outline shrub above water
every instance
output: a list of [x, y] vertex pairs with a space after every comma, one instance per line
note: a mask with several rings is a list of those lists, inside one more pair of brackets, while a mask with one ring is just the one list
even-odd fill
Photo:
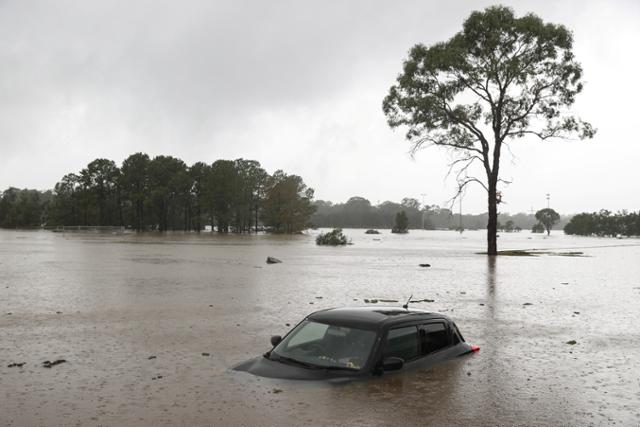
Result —
[[329, 232], [323, 233], [317, 236], [316, 241], [316, 245], [333, 245], [331, 246], [348, 245], [347, 237], [343, 233], [341, 228], [336, 228]]

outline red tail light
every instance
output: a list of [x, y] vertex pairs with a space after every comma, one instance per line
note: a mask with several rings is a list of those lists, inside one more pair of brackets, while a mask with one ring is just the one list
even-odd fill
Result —
[[477, 345], [472, 345], [471, 348], [471, 352], [478, 352], [480, 351], [480, 347]]

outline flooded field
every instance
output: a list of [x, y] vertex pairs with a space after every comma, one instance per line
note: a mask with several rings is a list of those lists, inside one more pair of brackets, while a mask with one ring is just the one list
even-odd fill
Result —
[[[476, 253], [484, 250], [485, 232], [414, 231], [407, 235], [365, 235], [363, 230], [345, 230], [355, 244], [340, 248], [316, 247], [313, 233], [297, 236], [117, 235], [0, 231], [0, 426], [96, 425], [273, 426], [319, 425], [382, 426], [640, 425], [640, 240], [567, 237], [556, 231], [548, 238], [526, 232], [500, 235], [499, 249], [545, 249], [554, 253], [533, 257], [501, 257], [492, 260]], [[364, 304], [364, 298], [406, 300], [411, 294], [416, 299], [434, 299], [414, 306], [447, 314], [455, 321], [468, 342], [482, 346], [479, 353], [421, 371], [406, 372], [338, 385], [265, 379], [229, 370], [232, 366], [269, 349], [269, 336], [284, 333], [310, 311], [329, 307]], [[60, 359], [67, 361], [47, 369], [41, 363]], [[266, 265], [266, 256], [281, 258], [282, 264]], [[585, 256], [560, 256], [568, 251], [582, 251]]]

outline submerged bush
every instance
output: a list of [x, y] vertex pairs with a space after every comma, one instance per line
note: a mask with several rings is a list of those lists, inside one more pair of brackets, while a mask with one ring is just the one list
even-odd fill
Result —
[[343, 233], [341, 228], [336, 228], [329, 232], [323, 233], [317, 236], [316, 241], [316, 245], [333, 245], [331, 246], [348, 245], [347, 237]]

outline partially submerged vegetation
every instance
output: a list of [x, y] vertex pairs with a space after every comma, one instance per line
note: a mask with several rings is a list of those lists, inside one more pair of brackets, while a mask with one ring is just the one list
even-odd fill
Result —
[[564, 228], [565, 234], [574, 235], [607, 237], [628, 236], [640, 236], [640, 211], [634, 212], [620, 211], [614, 214], [610, 211], [606, 210], [600, 210], [599, 212], [589, 213], [582, 213], [574, 216]]
[[347, 237], [343, 234], [342, 229], [336, 228], [331, 231], [324, 233], [319, 234], [316, 239], [316, 244], [319, 245], [340, 246], [349, 244]]
[[403, 210], [396, 214], [394, 227], [392, 228], [391, 233], [404, 234], [408, 233], [408, 229], [409, 223], [408, 218], [406, 212]]
[[70, 226], [99, 227], [122, 226], [139, 231], [153, 230], [164, 231], [173, 230], [200, 231], [206, 228], [223, 233], [231, 232], [242, 233], [263, 229], [279, 233], [296, 233], [308, 227], [315, 207], [312, 203], [314, 190], [308, 187], [300, 176], [287, 174], [280, 170], [269, 175], [257, 161], [243, 159], [215, 161], [211, 164], [197, 162], [190, 166], [178, 158], [163, 155], [152, 158], [143, 153], [134, 153], [124, 160], [120, 166], [110, 159], [95, 159], [79, 172], [66, 174], [52, 191], [22, 190], [10, 188], [0, 194], [0, 227], [15, 228], [49, 226]]

